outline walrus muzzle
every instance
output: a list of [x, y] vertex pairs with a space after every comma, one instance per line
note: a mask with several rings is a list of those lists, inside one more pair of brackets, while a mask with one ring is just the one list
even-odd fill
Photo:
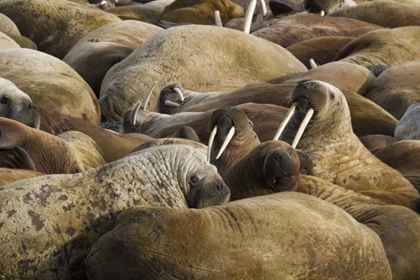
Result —
[[271, 153], [265, 158], [263, 166], [263, 173], [267, 180], [267, 185], [276, 192], [287, 191], [292, 191], [296, 190], [297, 186], [297, 182], [299, 174], [298, 166], [293, 159], [286, 154], [277, 151], [272, 153]]
[[202, 208], [211, 206], [218, 205], [228, 202], [230, 198], [230, 191], [229, 187], [225, 184], [221, 178], [218, 180], [212, 180], [204, 178], [197, 187], [192, 199], [192, 205], [188, 205], [193, 208]]

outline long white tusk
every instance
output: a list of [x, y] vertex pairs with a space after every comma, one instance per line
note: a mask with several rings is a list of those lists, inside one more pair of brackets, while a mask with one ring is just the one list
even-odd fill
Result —
[[165, 100], [164, 105], [170, 107], [179, 107], [180, 105], [178, 103], [167, 100]]
[[132, 110], [130, 118], [130, 123], [131, 125], [135, 125], [136, 123], [136, 119], [139, 108], [140, 110], [141, 104], [140, 102], [135, 108], [135, 109]]
[[156, 81], [148, 90], [148, 91], [145, 96], [141, 104], [142, 104], [141, 109], [146, 110], [146, 107], [152, 92], [155, 87], [157, 83]]
[[315, 61], [311, 58], [309, 61], [310, 64], [312, 69], [317, 68], [318, 68], [318, 66]]
[[278, 140], [281, 134], [292, 116], [296, 108], [294, 104], [293, 104], [289, 110], [285, 118], [282, 122], [277, 131], [273, 139], [274, 140]]
[[180, 96], [182, 103], [184, 101], [184, 97], [182, 92], [180, 88], [176, 86], [174, 87], [174, 91], [175, 91], [179, 94], [179, 98]]
[[325, 16], [325, 11], [323, 10], [321, 10], [320, 14], [321, 16]]
[[233, 137], [235, 133], [235, 128], [236, 127], [232, 126], [221, 147], [218, 154], [217, 153], [216, 160], [222, 155], [222, 154]]
[[244, 25], [243, 31], [248, 34], [249, 34], [252, 21], [253, 16], [257, 2], [257, 0], [251, 0], [250, 4], [249, 5], [245, 16]]
[[261, 3], [263, 15], [265, 17], [267, 14], [268, 13], [266, 4], [265, 0], [261, 0]]
[[209, 139], [208, 146], [207, 157], [207, 161], [210, 162], [211, 150], [214, 139], [217, 132], [217, 124], [212, 131]]
[[216, 10], [214, 13], [215, 21], [215, 25], [219, 27], [223, 27], [223, 26], [219, 10]]
[[295, 149], [299, 141], [302, 136], [305, 129], [308, 124], [314, 113], [314, 109], [310, 108], [307, 113], [301, 124], [295, 137], [293, 141], [292, 146]]

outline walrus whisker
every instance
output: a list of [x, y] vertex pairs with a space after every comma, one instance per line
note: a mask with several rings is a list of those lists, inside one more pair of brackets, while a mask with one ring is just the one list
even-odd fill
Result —
[[309, 61], [310, 64], [312, 69], [317, 68], [318, 68], [318, 66], [314, 60], [314, 59], [311, 58]]
[[222, 154], [233, 137], [235, 133], [236, 130], [234, 126], [232, 126], [221, 147], [218, 154], [217, 153], [216, 160], [222, 155]]
[[310, 108], [306, 114], [301, 124], [293, 141], [292, 146], [295, 149], [299, 141], [302, 136], [304, 131], [313, 115], [315, 111], [313, 110], [315, 109]]
[[146, 110], [146, 107], [152, 92], [155, 87], [157, 83], [157, 80], [148, 90], [148, 91], [145, 96], [141, 103], [142, 104], [141, 109]]
[[263, 15], [265, 17], [267, 14], [268, 13], [267, 8], [265, 1], [266, 0], [261, 0], [261, 3]]
[[177, 103], [172, 101], [166, 100], [165, 99], [164, 105], [170, 107], [178, 107], [181, 106]]
[[257, 0], [251, 0], [250, 4], [249, 5], [245, 16], [244, 25], [243, 31], [248, 34], [249, 34], [252, 21], [253, 16], [257, 2]]
[[274, 140], [278, 140], [278, 139], [285, 128], [287, 124], [292, 116], [295, 110], [296, 106], [293, 104], [289, 110], [285, 118], [282, 122], [277, 131], [273, 139]]
[[175, 86], [174, 88], [174, 92], [175, 90], [178, 94], [181, 100], [182, 103], [184, 101], [184, 97], [182, 91], [179, 87]]
[[214, 14], [215, 20], [215, 25], [219, 27], [223, 27], [222, 21], [221, 19], [219, 10], [215, 10]]
[[130, 117], [130, 124], [134, 126], [136, 124], [136, 120], [137, 114], [141, 106], [142, 102], [140, 102], [132, 111]]
[[215, 126], [211, 133], [208, 144], [207, 157], [207, 161], [210, 162], [211, 150], [214, 139], [217, 132], [217, 126]]

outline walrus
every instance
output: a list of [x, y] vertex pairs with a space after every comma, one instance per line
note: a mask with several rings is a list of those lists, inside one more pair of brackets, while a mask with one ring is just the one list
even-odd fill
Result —
[[30, 96], [33, 103], [37, 106], [41, 106], [51, 107], [63, 114], [69, 115], [88, 120], [95, 124], [99, 124], [100, 118], [100, 109], [98, 101], [94, 93], [88, 84], [66, 63], [48, 54], [39, 51], [28, 49], [20, 48], [18, 49], [8, 49], [0, 50], [0, 76], [11, 81], [21, 90]]
[[[260, 107], [262, 112], [259, 114], [246, 113], [254, 124], [254, 128], [261, 141], [271, 140], [274, 134], [268, 130], [261, 129], [264, 125], [267, 129], [280, 117], [280, 122], [287, 113], [283, 107], [291, 107], [290, 94], [297, 84], [251, 84], [236, 90], [224, 92], [195, 92], [184, 88], [178, 84], [170, 83], [161, 90], [158, 105], [158, 111], [167, 114], [172, 114], [182, 112], [201, 112], [217, 108], [228, 106], [240, 106], [242, 111], [246, 110], [246, 106], [241, 104], [249, 102], [261, 104], [274, 104], [279, 106], [276, 112], [272, 110], [274, 106], [265, 105]], [[370, 100], [352, 91], [342, 90], [347, 100], [350, 109], [352, 126], [355, 133], [358, 137], [371, 134], [378, 134], [393, 135], [398, 120], [385, 110]], [[374, 78], [367, 73], [355, 71], [353, 78], [359, 82], [353, 84], [340, 80], [342, 76], [328, 75], [328, 71], [320, 71], [316, 75], [323, 74], [326, 80], [343, 87], [360, 88], [361, 92], [369, 83]], [[274, 117], [264, 116], [269, 110]], [[336, 72], [343, 73], [347, 67], [342, 67], [341, 70]], [[312, 76], [308, 75], [302, 75], [301, 80]], [[333, 68], [326, 65], [322, 67], [326, 70]], [[183, 97], [181, 98], [178, 91], [182, 92]], [[251, 105], [257, 110], [258, 105]]]
[[345, 46], [339, 51], [334, 59], [335, 60], [345, 61], [358, 64], [366, 67], [372, 65], [387, 65], [389, 66], [401, 64], [410, 61], [420, 59], [420, 49], [417, 47], [420, 40], [420, 26], [410, 26], [391, 29], [380, 29], [369, 32], [358, 37]]
[[[365, 1], [362, 5], [358, 5], [350, 7], [346, 7], [329, 14], [329, 16], [336, 17], [341, 17], [357, 19], [363, 21], [378, 25], [383, 27], [394, 28], [408, 26], [416, 26], [420, 25], [420, 7], [408, 5], [392, 1]], [[389, 16], [382, 16], [384, 15], [391, 15]]]
[[0, 31], [0, 49], [16, 48], [20, 48], [20, 45], [14, 40], [11, 37], [4, 33]]
[[358, 5], [352, 0], [303, 0], [304, 8], [308, 13], [311, 13], [320, 14], [321, 16], [328, 15], [338, 10], [338, 11], [346, 7], [353, 7]]
[[398, 140], [410, 140], [408, 139], [416, 140], [420, 140], [420, 120], [419, 116], [420, 110], [420, 102], [410, 105], [402, 117], [398, 122], [396, 126], [395, 131], [394, 137]]
[[394, 137], [387, 135], [377, 134], [373, 134], [371, 135], [367, 135], [359, 138], [360, 140], [363, 144], [370, 152], [374, 154], [375, 151], [377, 150], [385, 147], [396, 142], [397, 141]]
[[8, 17], [16, 23], [22, 35], [34, 41], [40, 51], [50, 54], [60, 59], [62, 59], [66, 54], [80, 39], [91, 31], [105, 25], [117, 21], [121, 21], [118, 17], [100, 10], [80, 4], [64, 0], [53, 0], [49, 1], [39, 0], [33, 0], [29, 1], [23, 0], [6, 0], [0, 2], [0, 12]]
[[[184, 25], [162, 31], [140, 46], [129, 56], [121, 62], [113, 66], [105, 75], [101, 88], [101, 95], [100, 100], [102, 115], [102, 121], [121, 121], [127, 111], [133, 109], [139, 102], [143, 94], [151, 84], [157, 82], [157, 88], [161, 88], [169, 82], [176, 82], [192, 90], [231, 90], [253, 82], [265, 82], [283, 75], [307, 71], [306, 67], [285, 49], [260, 38], [235, 30], [213, 26], [193, 25]], [[155, 91], [150, 98], [149, 108], [155, 111], [159, 92]], [[142, 77], [139, 81], [138, 77]]]
[[133, 206], [155, 206], [181, 208], [193, 207], [198, 208], [225, 203], [229, 198], [229, 190], [217, 173], [216, 168], [208, 163], [205, 158], [191, 147], [179, 145], [151, 148], [138, 155], [127, 157], [106, 165], [75, 175], [66, 175], [44, 176], [23, 180], [3, 186], [0, 191], [0, 225], [1, 250], [4, 256], [0, 259], [0, 272], [8, 277], [18, 278], [65, 279], [86, 279], [84, 268], [84, 261], [89, 249], [100, 236], [112, 229], [116, 217], [123, 209]]
[[14, 149], [19, 147], [24, 150], [22, 154], [25, 164], [32, 167], [31, 169], [47, 174], [65, 174], [81, 172], [85, 170], [81, 156], [75, 146], [55, 136], [39, 130], [35, 129], [13, 120], [0, 117], [0, 166], [5, 167], [9, 167], [11, 156], [15, 157], [16, 155], [11, 154]]
[[89, 279], [138, 279], [145, 276], [149, 279], [189, 278], [194, 279], [371, 279], [391, 279], [391, 272], [383, 246], [377, 234], [365, 226], [360, 224], [342, 209], [318, 198], [306, 194], [291, 192], [282, 192], [267, 196], [263, 196], [234, 201], [223, 205], [196, 210], [192, 209], [168, 209], [156, 207], [132, 207], [122, 212], [118, 217], [114, 229], [101, 237], [91, 250], [86, 260], [86, 269]]
[[313, 161], [315, 175], [347, 189], [356, 191], [380, 199], [389, 204], [403, 205], [417, 212], [420, 195], [401, 173], [382, 162], [368, 151], [353, 132], [351, 124], [350, 114], [346, 99], [339, 89], [325, 82], [314, 80], [310, 80], [299, 83], [291, 94], [291, 99], [294, 103], [286, 119], [280, 126], [274, 138], [283, 140], [305, 152]]
[[386, 110], [397, 119], [401, 119], [409, 107], [411, 105], [420, 101], [419, 86], [418, 81], [420, 77], [420, 59], [403, 63], [386, 68], [383, 72], [381, 72], [364, 95], [367, 98], [371, 100]]
[[37, 129], [40, 127], [40, 115], [36, 106], [32, 102], [31, 98], [25, 93], [18, 88], [15, 84], [8, 80], [0, 77], [0, 116], [18, 121], [24, 124]]
[[43, 173], [31, 170], [23, 169], [22, 169], [1, 168], [0, 169], [0, 186], [2, 186], [19, 180], [24, 179], [41, 176], [46, 175]]
[[363, 27], [381, 28], [380, 26], [354, 19], [346, 18], [336, 18], [309, 13], [298, 13], [292, 15], [280, 18], [275, 18], [261, 22], [256, 30], [251, 33], [256, 36], [267, 40], [286, 48], [292, 45], [302, 41], [317, 37], [328, 36], [352, 36], [351, 32]]
[[[313, 164], [309, 157], [304, 153], [291, 147], [288, 143], [281, 141], [267, 141], [256, 146], [243, 157], [229, 167], [222, 175], [223, 180], [229, 187], [231, 191], [231, 201], [255, 196], [266, 195], [278, 192], [287, 191], [295, 191], [298, 187], [299, 173], [313, 175]], [[243, 148], [247, 147], [244, 144]]]

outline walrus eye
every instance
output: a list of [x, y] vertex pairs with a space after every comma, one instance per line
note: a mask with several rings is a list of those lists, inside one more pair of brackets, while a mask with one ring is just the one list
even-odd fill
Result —
[[199, 180], [197, 176], [193, 175], [194, 176], [191, 176], [190, 180], [192, 184], [196, 184]]
[[292, 155], [292, 150], [293, 149], [289, 148], [287, 150], [290, 156]]
[[331, 99], [335, 99], [335, 95], [332, 93], [330, 93], [330, 97]]
[[253, 124], [252, 121], [249, 120], [248, 123], [249, 127], [253, 128]]
[[1, 100], [0, 101], [1, 104], [5, 104], [5, 105], [9, 104], [10, 100], [8, 96], [3, 96]]

